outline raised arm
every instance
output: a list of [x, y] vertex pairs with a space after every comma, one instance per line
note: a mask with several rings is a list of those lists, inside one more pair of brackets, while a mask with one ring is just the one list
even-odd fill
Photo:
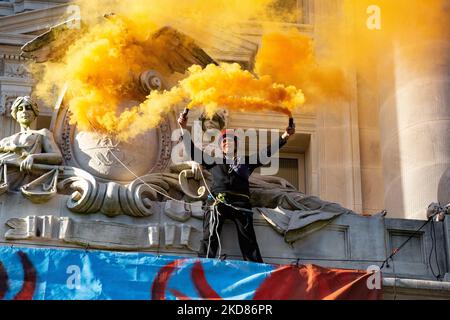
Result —
[[183, 143], [186, 151], [189, 155], [190, 159], [202, 165], [207, 169], [209, 169], [216, 165], [222, 159], [217, 159], [211, 156], [207, 153], [200, 149], [195, 146], [188, 131], [186, 130], [187, 126], [187, 115], [181, 113], [178, 119], [179, 126], [183, 129], [182, 134]]
[[253, 166], [256, 168], [264, 165], [268, 163], [269, 158], [286, 144], [290, 136], [294, 135], [295, 133], [295, 126], [290, 127], [290, 126], [286, 128], [286, 129], [282, 136], [276, 141], [269, 145], [264, 149], [257, 153], [256, 157], [256, 164]]

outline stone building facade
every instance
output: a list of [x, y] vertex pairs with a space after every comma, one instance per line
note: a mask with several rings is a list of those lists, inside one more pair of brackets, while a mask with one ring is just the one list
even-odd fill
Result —
[[[297, 245], [288, 256], [277, 255], [271, 262], [288, 263], [292, 258], [290, 254], [300, 254], [304, 261], [342, 268], [366, 268], [368, 264], [380, 262], [397, 246], [412, 235], [414, 240], [399, 259], [397, 271], [387, 269], [385, 283], [387, 292], [412, 297], [448, 298], [450, 290], [448, 282], [430, 281], [433, 277], [428, 254], [434, 243], [430, 227], [415, 235], [422, 222], [402, 219], [426, 219], [426, 207], [437, 199], [439, 181], [450, 164], [450, 151], [449, 62], [448, 57], [434, 67], [424, 69], [419, 65], [412, 69], [402, 61], [402, 54], [415, 48], [398, 48], [387, 48], [389, 59], [374, 65], [372, 72], [382, 72], [387, 81], [380, 87], [374, 87], [366, 70], [344, 70], [351, 80], [351, 95], [347, 102], [334, 102], [332, 112], [320, 106], [307, 113], [300, 111], [294, 114], [298, 133], [283, 150], [281, 175], [307, 194], [338, 203], [354, 211], [368, 215], [387, 210], [387, 219], [352, 216], [342, 216], [324, 231]], [[0, 0], [0, 138], [12, 135], [20, 129], [9, 115], [11, 104], [17, 96], [29, 94], [33, 87], [33, 80], [24, 67], [25, 61], [20, 56], [21, 46], [57, 23], [62, 22], [67, 13], [67, 0], [40, 1], [30, 0]], [[256, 25], [248, 25], [239, 40], [223, 33], [223, 47], [204, 47], [216, 61], [236, 61], [246, 67], [250, 67], [259, 44], [261, 32]], [[322, 25], [321, 17], [338, 12], [344, 2], [340, 0], [297, 0], [296, 4], [304, 9], [297, 23], [279, 23], [288, 27], [293, 26], [315, 38], [318, 49], [327, 45], [318, 36]], [[286, 116], [273, 113], [260, 114], [230, 113], [227, 126], [234, 128], [280, 128], [286, 127]], [[448, 281], [450, 237], [450, 223], [447, 219], [437, 231], [439, 259], [433, 263], [441, 266]], [[41, 105], [41, 114], [35, 126], [39, 128], [49, 127], [52, 116], [52, 106]], [[450, 49], [441, 43], [422, 43], [431, 53]], [[238, 253], [238, 247], [229, 239], [225, 239], [224, 247]], [[257, 233], [269, 228], [262, 219], [256, 219]], [[262, 244], [270, 253], [276, 249], [268, 237]], [[31, 204], [19, 202], [31, 212], [35, 212]], [[6, 233], [6, 226], [0, 225], [1, 234]], [[125, 217], [120, 222], [129, 221]], [[194, 111], [191, 119], [196, 118]]]
[[[437, 201], [437, 188], [439, 180], [450, 163], [450, 144], [448, 140], [450, 125], [450, 109], [448, 105], [448, 59], [423, 73], [419, 65], [414, 71], [402, 63], [402, 50], [414, 50], [414, 48], [392, 48], [391, 61], [377, 67], [391, 70], [384, 87], [376, 88], [368, 82], [364, 72], [356, 70], [346, 70], [352, 80], [352, 95], [350, 100], [332, 107], [335, 112], [327, 112], [325, 107], [309, 113], [298, 112], [295, 116], [299, 133], [283, 151], [281, 175], [308, 194], [339, 203], [346, 207], [365, 214], [371, 214], [387, 209], [389, 217], [423, 219], [429, 203]], [[9, 116], [8, 109], [16, 96], [30, 93], [33, 83], [19, 55], [21, 45], [60, 21], [66, 13], [68, 0], [49, 1], [10, 0], [0, 2], [0, 119], [1, 123], [0, 137], [8, 136], [18, 129]], [[221, 35], [228, 41], [223, 41], [225, 47], [205, 49], [218, 61], [236, 61], [247, 67], [251, 62], [260, 40], [256, 26], [248, 26], [243, 39], [238, 41], [231, 36]], [[321, 26], [320, 17], [337, 11], [342, 4], [340, 0], [298, 0], [297, 5], [303, 7], [303, 13], [296, 25], [301, 31], [314, 36]], [[285, 117], [277, 114], [230, 114], [229, 127], [247, 128], [249, 122], [260, 128], [281, 128], [285, 126]], [[52, 106], [47, 106], [36, 125], [40, 127], [49, 126]], [[443, 49], [440, 43], [423, 43], [430, 51]], [[317, 47], [325, 45], [317, 38]]]

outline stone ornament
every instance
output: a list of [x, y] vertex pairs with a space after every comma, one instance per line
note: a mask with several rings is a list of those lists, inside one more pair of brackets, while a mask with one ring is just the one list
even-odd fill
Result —
[[90, 174], [80, 169], [73, 168], [69, 168], [70, 175], [66, 170], [65, 175], [69, 176], [58, 183], [58, 192], [64, 194], [70, 195], [67, 204], [68, 209], [74, 212], [84, 214], [100, 212], [108, 216], [112, 217], [123, 214], [135, 217], [146, 217], [152, 215], [152, 201], [159, 201], [162, 196], [155, 191], [168, 195], [171, 188], [176, 182], [175, 178], [169, 175], [153, 174], [138, 178], [128, 185], [124, 186], [114, 182], [103, 183], [98, 181]]
[[179, 184], [184, 193], [189, 197], [193, 199], [198, 199], [205, 200], [207, 196], [206, 188], [203, 182], [201, 181], [198, 183], [192, 183], [194, 176], [194, 174], [192, 170], [187, 169], [181, 171], [178, 177], [179, 181]]
[[57, 192], [57, 183], [59, 171], [58, 168], [56, 168], [49, 171], [33, 181], [21, 187], [21, 191], [23, 195], [31, 201], [37, 203], [41, 203], [49, 201]]
[[4, 70], [4, 76], [8, 77], [21, 78], [30, 78], [30, 75], [23, 64], [15, 63], [5, 63]]
[[[54, 132], [57, 143], [61, 150], [66, 165], [83, 169], [101, 181], [114, 181], [121, 184], [130, 183], [138, 177], [157, 172], [163, 171], [169, 166], [172, 147], [171, 134], [175, 124], [174, 119], [167, 119], [157, 128], [150, 130], [146, 133], [135, 138], [128, 142], [117, 141], [114, 137], [94, 132], [78, 131], [75, 125], [70, 124], [70, 113], [67, 107], [62, 107], [55, 122], [55, 128]], [[128, 105], [135, 105], [139, 102], [128, 101]], [[127, 170], [124, 165], [132, 170]], [[135, 148], [137, 144], [141, 148]]]
[[167, 216], [176, 221], [183, 222], [188, 221], [192, 217], [200, 219], [203, 219], [203, 213], [202, 202], [200, 201], [195, 202], [191, 203], [183, 202], [179, 202], [172, 200], [168, 200], [170, 201], [165, 202], [164, 211]]
[[50, 215], [45, 216], [28, 216], [24, 218], [15, 218], [9, 219], [6, 223], [11, 229], [6, 232], [5, 237], [8, 240], [28, 240], [61, 241], [97, 249], [143, 250], [148, 249], [153, 249], [163, 246], [170, 248], [188, 249], [194, 251], [198, 250], [198, 246], [201, 235], [201, 231], [188, 224], [167, 223], [161, 224], [157, 223], [141, 225], [130, 224], [102, 221], [89, 221], [77, 220], [67, 217], [57, 217]]
[[0, 115], [3, 115], [10, 116], [11, 108], [13, 102], [21, 95], [17, 93], [2, 93], [1, 97], [0, 108]]

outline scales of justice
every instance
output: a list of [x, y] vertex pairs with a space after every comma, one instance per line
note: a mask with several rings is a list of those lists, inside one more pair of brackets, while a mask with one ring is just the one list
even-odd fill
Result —
[[[0, 231], [6, 240], [16, 243], [46, 244], [55, 246], [82, 247], [115, 250], [146, 251], [162, 253], [195, 254], [200, 245], [203, 213], [202, 201], [207, 197], [202, 179], [196, 179], [189, 161], [174, 164], [171, 159], [172, 149], [179, 141], [172, 141], [172, 132], [178, 128], [176, 117], [183, 106], [167, 115], [157, 128], [151, 129], [128, 142], [121, 142], [106, 134], [78, 130], [70, 121], [70, 111], [64, 102], [64, 89], [58, 98], [49, 129], [33, 130], [29, 126], [39, 113], [39, 107], [30, 97], [19, 97], [13, 105], [12, 115], [21, 126], [22, 131], [0, 141], [0, 199], [9, 217]], [[262, 257], [272, 256], [271, 250], [281, 251], [286, 258], [297, 256], [293, 244], [327, 225], [337, 216], [355, 213], [339, 205], [306, 195], [281, 178], [255, 174], [250, 178], [251, 200], [255, 212], [257, 237], [261, 240]], [[144, 70], [135, 80], [143, 94], [121, 102], [125, 107], [140, 104], [152, 90], [170, 89], [192, 64], [203, 66], [216, 62], [189, 37], [171, 27], [163, 27], [152, 36], [152, 40], [164, 43], [165, 52], [154, 53], [164, 58], [165, 64], [163, 70]], [[24, 45], [22, 55], [38, 63], [61, 58], [61, 42], [67, 42], [77, 32], [62, 24]], [[234, 235], [224, 232], [224, 252], [236, 257], [240, 256]], [[205, 182], [210, 183], [210, 175], [204, 170]], [[265, 248], [266, 241], [272, 243], [271, 248]]]

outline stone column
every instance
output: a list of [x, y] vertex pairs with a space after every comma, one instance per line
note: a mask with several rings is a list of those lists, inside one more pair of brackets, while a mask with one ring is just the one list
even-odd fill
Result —
[[348, 81], [348, 99], [337, 99], [324, 96], [326, 101], [315, 105], [317, 112], [317, 143], [318, 155], [317, 159], [318, 175], [318, 196], [326, 200], [338, 203], [357, 212], [362, 212], [361, 177], [357, 93], [356, 71], [346, 55], [341, 57], [333, 51], [341, 48], [350, 39], [345, 36], [345, 32], [336, 31], [336, 34], [330, 32], [330, 28], [337, 30], [343, 26], [348, 27], [349, 20], [341, 21], [344, 11], [343, 0], [314, 0], [314, 37], [316, 53], [319, 61], [324, 61], [331, 58], [344, 72]]
[[450, 164], [450, 65], [449, 61], [450, 43], [446, 41], [431, 41], [422, 40], [404, 47], [393, 42], [391, 57], [380, 56], [380, 60], [387, 61], [379, 69], [381, 82], [380, 95], [380, 118], [381, 146], [384, 182], [384, 198], [389, 217], [394, 217], [414, 219], [425, 219], [425, 212], [428, 205], [436, 201], [439, 181], [443, 174]]

